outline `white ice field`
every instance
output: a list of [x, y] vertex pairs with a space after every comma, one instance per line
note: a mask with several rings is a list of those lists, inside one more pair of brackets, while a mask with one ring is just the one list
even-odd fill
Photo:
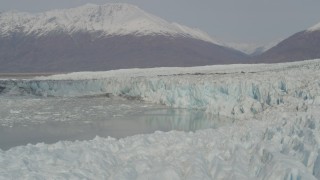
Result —
[[[85, 72], [34, 78], [27, 80], [12, 80], [4, 79], [0, 81], [0, 120], [1, 128], [11, 128], [18, 124], [27, 125], [49, 123], [55, 119], [34, 111], [45, 108], [41, 103], [56, 102], [62, 110], [58, 112], [72, 113], [59, 120], [64, 123], [71, 122], [78, 111], [71, 107], [81, 104], [76, 98], [98, 98], [97, 105], [83, 103], [82, 110], [88, 105], [102, 118], [105, 106], [101, 100], [110, 101], [110, 97], [128, 99], [136, 105], [138, 109], [120, 109], [120, 113], [129, 112], [129, 117], [133, 117], [130, 113], [142, 112], [144, 108], [157, 109], [163, 105], [195, 111], [203, 111], [205, 115], [197, 116], [189, 122], [198, 119], [226, 119], [227, 123], [211, 128], [209, 123], [200, 124], [196, 131], [178, 131], [174, 130], [166, 132], [159, 131], [149, 134], [140, 134], [118, 139], [111, 137], [95, 137], [90, 140], [62, 141], [52, 144], [39, 143], [14, 147], [0, 151], [0, 179], [162, 179], [268, 179], [272, 180], [279, 179], [320, 179], [320, 59], [300, 62], [266, 65], [241, 65], [211, 66], [187, 68], [163, 68], [122, 70], [103, 72]], [[84, 113], [81, 120], [89, 123], [91, 118]], [[25, 103], [30, 103], [38, 108], [25, 109]], [[192, 113], [183, 116], [172, 118], [181, 120], [190, 117]], [[63, 107], [60, 100], [68, 101]], [[51, 115], [56, 114], [50, 109]], [[131, 123], [128, 128], [135, 126]]]

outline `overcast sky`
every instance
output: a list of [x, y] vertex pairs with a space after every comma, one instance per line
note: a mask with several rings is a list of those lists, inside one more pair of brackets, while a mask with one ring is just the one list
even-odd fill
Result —
[[198, 28], [209, 33], [212, 37], [226, 42], [251, 43], [268, 43], [276, 40], [285, 38], [297, 32], [305, 29], [320, 22], [320, 14], [319, 10], [320, 4], [320, 0], [120, 0], [116, 1], [112, 0], [0, 0], [0, 11], [5, 11], [14, 9], [31, 12], [39, 12], [51, 9], [75, 7], [87, 3], [103, 4], [113, 2], [124, 2], [137, 5], [142, 9], [148, 12], [161, 17], [171, 22], [175, 22], [189, 26]]

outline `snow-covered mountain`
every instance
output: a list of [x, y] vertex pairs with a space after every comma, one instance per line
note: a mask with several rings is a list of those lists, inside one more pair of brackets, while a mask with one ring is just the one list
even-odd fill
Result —
[[54, 10], [37, 14], [9, 11], [0, 14], [0, 72], [57, 72], [109, 70], [113, 69], [170, 66], [194, 66], [216, 64], [240, 63], [245, 61], [246, 55], [230, 48], [224, 47], [204, 32], [175, 23], [171, 23], [144, 11], [132, 4], [112, 4], [98, 5], [90, 4], [70, 9]]
[[207, 34], [197, 29], [193, 29], [176, 23], [170, 23], [160, 18], [146, 12], [133, 5], [116, 3], [117, 4], [109, 4], [101, 5], [89, 4], [79, 7], [70, 9], [54, 10], [42, 13], [33, 14], [29, 13], [12, 11], [1, 14], [0, 19], [0, 34], [3, 36], [9, 36], [13, 33], [22, 33], [31, 35], [44, 36], [50, 33], [58, 32], [62, 32], [70, 34], [78, 32], [100, 32], [103, 36], [121, 35], [134, 34], [138, 36], [149, 35], [162, 35], [187, 37], [199, 39], [210, 42], [217, 43]]
[[320, 58], [320, 23], [311, 27], [306, 30], [299, 32], [293, 35], [282, 41], [272, 48], [260, 55], [254, 58], [254, 62], [266, 62], [268, 63], [281, 62], [296, 61], [310, 59], [315, 59]]

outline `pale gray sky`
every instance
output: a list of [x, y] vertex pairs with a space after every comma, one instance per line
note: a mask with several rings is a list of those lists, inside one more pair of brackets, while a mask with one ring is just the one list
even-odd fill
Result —
[[192, 27], [196, 27], [209, 33], [212, 37], [226, 42], [261, 43], [266, 43], [287, 37], [297, 32], [305, 29], [319, 22], [320, 22], [320, 14], [319, 10], [320, 4], [320, 0], [197, 0], [117, 0], [119, 1], [111, 0], [0, 0], [0, 11], [5, 11], [14, 9], [31, 12], [38, 12], [51, 9], [75, 7], [83, 4], [90, 3], [101, 4], [113, 2], [123, 2], [137, 5], [143, 10], [161, 17], [169, 21], [172, 21]]

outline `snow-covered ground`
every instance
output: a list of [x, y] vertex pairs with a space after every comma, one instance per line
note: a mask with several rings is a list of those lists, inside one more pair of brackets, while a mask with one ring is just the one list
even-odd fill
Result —
[[36, 78], [31, 80], [0, 80], [0, 94], [7, 97], [19, 95], [52, 96], [65, 97], [110, 94], [117, 96], [138, 98], [146, 101], [175, 107], [204, 109], [209, 114], [229, 117], [235, 119], [233, 124], [215, 129], [201, 130], [194, 132], [157, 132], [152, 134], [138, 135], [121, 139], [105, 138], [98, 137], [89, 141], [77, 141], [73, 142], [63, 141], [51, 145], [41, 144], [16, 147], [6, 151], [0, 151], [0, 179], [33, 179], [37, 178], [68, 179], [80, 179], [84, 178], [95, 179], [320, 179], [320, 59], [301, 62], [266, 65], [242, 65], [214, 66], [187, 68], [166, 68], [123, 70], [104, 72], [85, 72]]

